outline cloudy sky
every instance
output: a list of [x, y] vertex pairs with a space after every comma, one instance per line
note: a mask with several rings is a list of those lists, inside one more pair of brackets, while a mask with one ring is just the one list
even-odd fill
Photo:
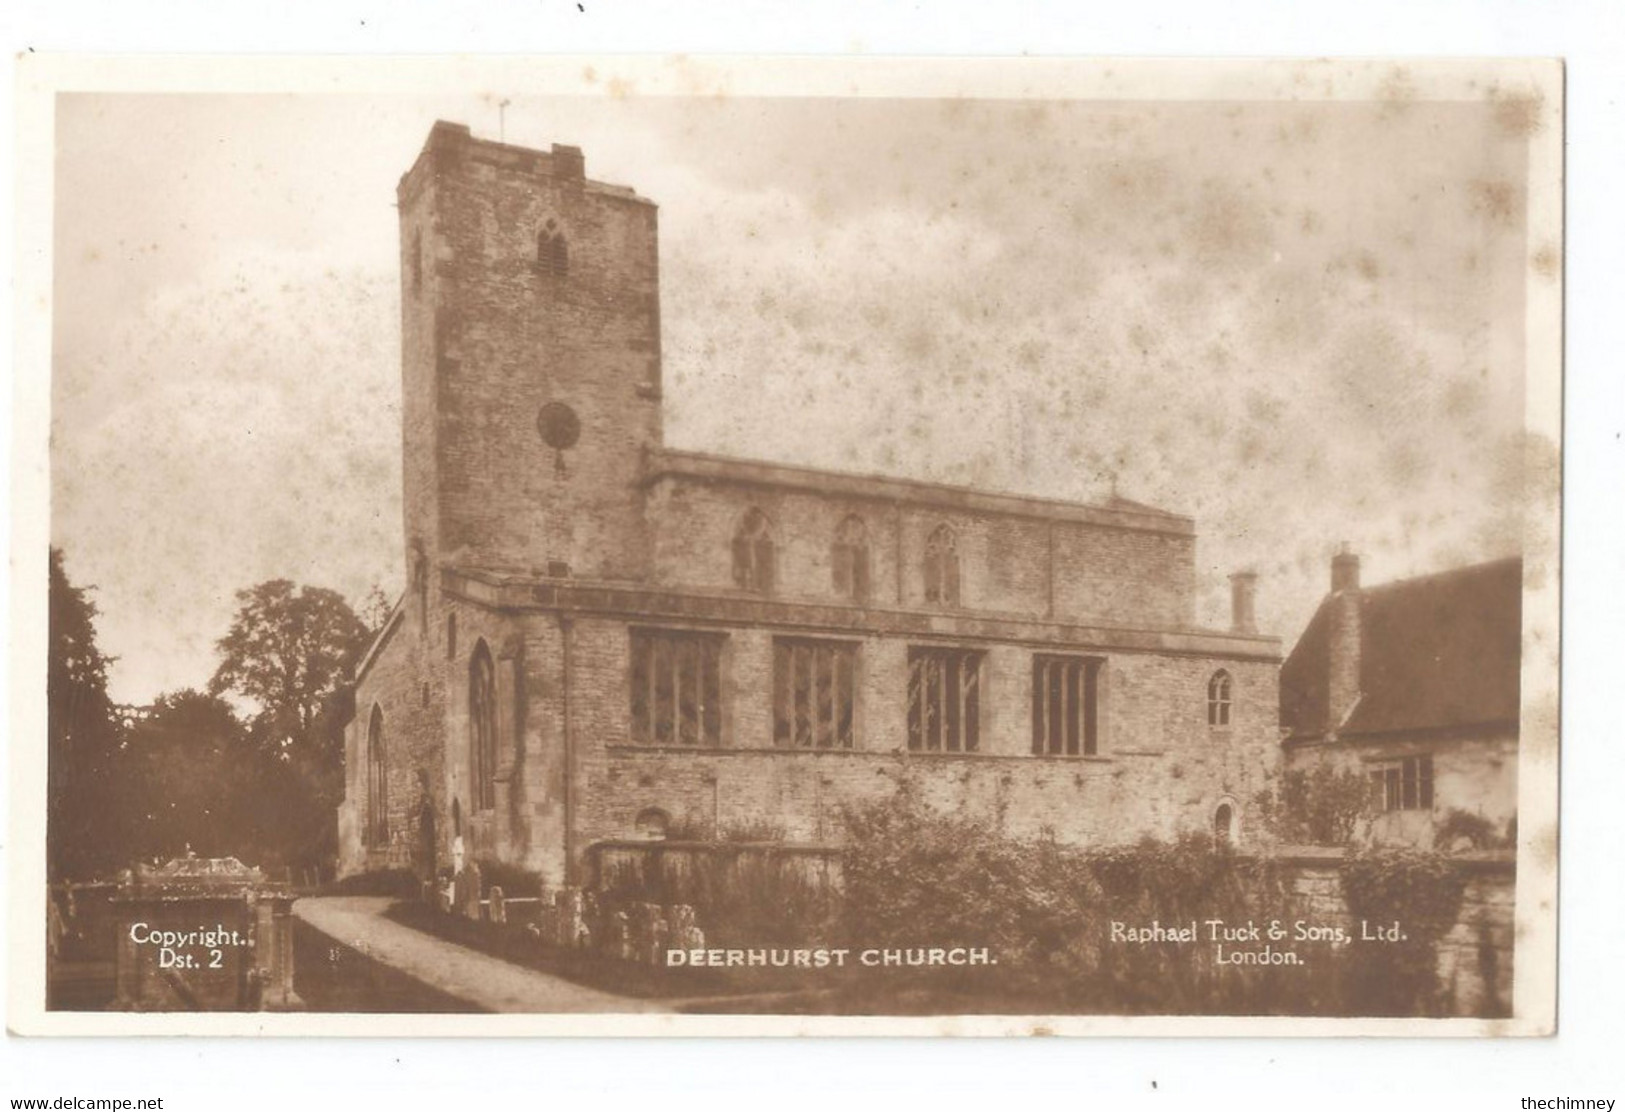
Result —
[[[1202, 623], [1224, 626], [1230, 570], [1260, 572], [1260, 625], [1292, 643], [1324, 590], [1330, 553], [1344, 539], [1363, 555], [1368, 583], [1517, 552], [1523, 483], [1524, 282], [1555, 266], [1555, 246], [1525, 240], [1526, 114], [1496, 102], [1173, 103], [600, 97], [513, 99], [501, 124], [510, 143], [581, 145], [590, 177], [629, 185], [660, 203], [667, 440], [672, 446], [1085, 500], [1118, 493], [1196, 517]], [[57, 102], [51, 533], [75, 582], [95, 585], [116, 699], [132, 702], [207, 680], [238, 589], [277, 575], [334, 588], [358, 601], [372, 584], [402, 588], [396, 184], [438, 117], [496, 137], [499, 111], [491, 97], [68, 95]]]

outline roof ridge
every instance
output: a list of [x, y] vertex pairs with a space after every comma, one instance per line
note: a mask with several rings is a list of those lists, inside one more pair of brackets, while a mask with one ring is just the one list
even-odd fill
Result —
[[662, 446], [649, 449], [649, 457], [685, 457], [710, 462], [781, 469], [808, 475], [825, 475], [837, 478], [872, 481], [921, 488], [949, 491], [1000, 499], [1008, 499], [1052, 506], [1074, 507], [1150, 515], [1183, 522], [1193, 520], [1187, 515], [1113, 495], [1105, 500], [1080, 500], [997, 489], [993, 487], [915, 478], [870, 471], [852, 470]]

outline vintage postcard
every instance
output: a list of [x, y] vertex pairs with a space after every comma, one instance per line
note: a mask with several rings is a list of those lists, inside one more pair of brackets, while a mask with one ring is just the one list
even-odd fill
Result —
[[1557, 61], [1358, 61], [27, 58], [21, 67], [10, 1027], [36, 1034], [1548, 1034], [1555, 1028], [1563, 89]]

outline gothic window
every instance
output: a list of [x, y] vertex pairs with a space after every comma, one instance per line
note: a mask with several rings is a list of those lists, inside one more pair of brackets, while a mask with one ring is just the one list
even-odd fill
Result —
[[937, 526], [927, 539], [924, 564], [925, 594], [926, 601], [956, 606], [960, 599], [960, 573], [956, 534], [947, 524]]
[[469, 692], [468, 697], [470, 764], [473, 808], [476, 812], [494, 809], [496, 802], [495, 779], [497, 759], [497, 709], [494, 665], [488, 648], [482, 639], [476, 646], [469, 663]]
[[1033, 659], [1032, 753], [1042, 756], [1094, 756], [1098, 750], [1098, 678], [1101, 661], [1095, 658], [1039, 655]]
[[538, 235], [537, 258], [537, 268], [550, 277], [563, 278], [568, 272], [568, 245], [555, 220], [549, 218]]
[[1231, 678], [1228, 672], [1221, 669], [1213, 674], [1208, 683], [1207, 696], [1208, 723], [1210, 727], [1228, 727], [1231, 722]]
[[774, 744], [779, 747], [853, 749], [854, 738], [855, 679], [857, 649], [854, 643], [800, 639], [776, 639], [774, 643]]
[[371, 713], [367, 735], [366, 767], [367, 771], [367, 807], [366, 840], [371, 847], [383, 847], [388, 844], [387, 777], [383, 716], [381, 708], [375, 705]]
[[866, 526], [860, 517], [853, 515], [846, 518], [839, 526], [832, 548], [832, 570], [833, 586], [837, 595], [857, 601], [866, 600], [869, 590], [869, 552]]
[[758, 509], [752, 508], [740, 519], [734, 535], [732, 547], [733, 576], [736, 587], [766, 593], [772, 590], [774, 579], [774, 547], [768, 518]]
[[949, 752], [974, 752], [978, 749], [980, 710], [978, 698], [982, 653], [968, 650], [931, 647], [911, 647], [909, 651], [909, 671], [907, 696], [908, 748], [912, 751]]
[[1370, 772], [1376, 809], [1383, 811], [1414, 810], [1431, 810], [1434, 802], [1433, 763], [1431, 755], [1420, 755], [1387, 762]]
[[1213, 833], [1215, 844], [1222, 846], [1233, 844], [1235, 834], [1234, 827], [1234, 810], [1231, 804], [1227, 802], [1220, 804], [1214, 812], [1213, 823]]
[[633, 738], [639, 744], [720, 747], [721, 743], [721, 659], [724, 636], [716, 634], [666, 630], [632, 630], [631, 641], [630, 695]]
[[447, 615], [446, 634], [446, 653], [448, 659], [455, 660], [457, 653], [457, 624], [455, 611]]

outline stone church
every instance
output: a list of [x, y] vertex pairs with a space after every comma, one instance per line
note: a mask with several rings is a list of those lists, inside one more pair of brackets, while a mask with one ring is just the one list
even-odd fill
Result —
[[450, 861], [452, 849], [538, 871], [550, 885], [577, 881], [593, 844], [638, 839], [748, 838], [818, 846], [839, 843], [843, 805], [887, 797], [906, 781], [934, 806], [985, 816], [1016, 836], [1049, 830], [1070, 843], [1112, 843], [1200, 830], [1245, 843], [1249, 803], [1278, 762], [1278, 640], [1254, 630], [1252, 575], [1234, 576], [1232, 629], [1196, 628], [1193, 520], [1119, 498], [1088, 504], [674, 450], [664, 446], [657, 206], [630, 188], [590, 180], [579, 148], [532, 150], [472, 137], [467, 127], [439, 122], [400, 185], [404, 518], [409, 588], [356, 670], [354, 717], [346, 729], [347, 794], [339, 814], [341, 873], [407, 865], [427, 874]]

